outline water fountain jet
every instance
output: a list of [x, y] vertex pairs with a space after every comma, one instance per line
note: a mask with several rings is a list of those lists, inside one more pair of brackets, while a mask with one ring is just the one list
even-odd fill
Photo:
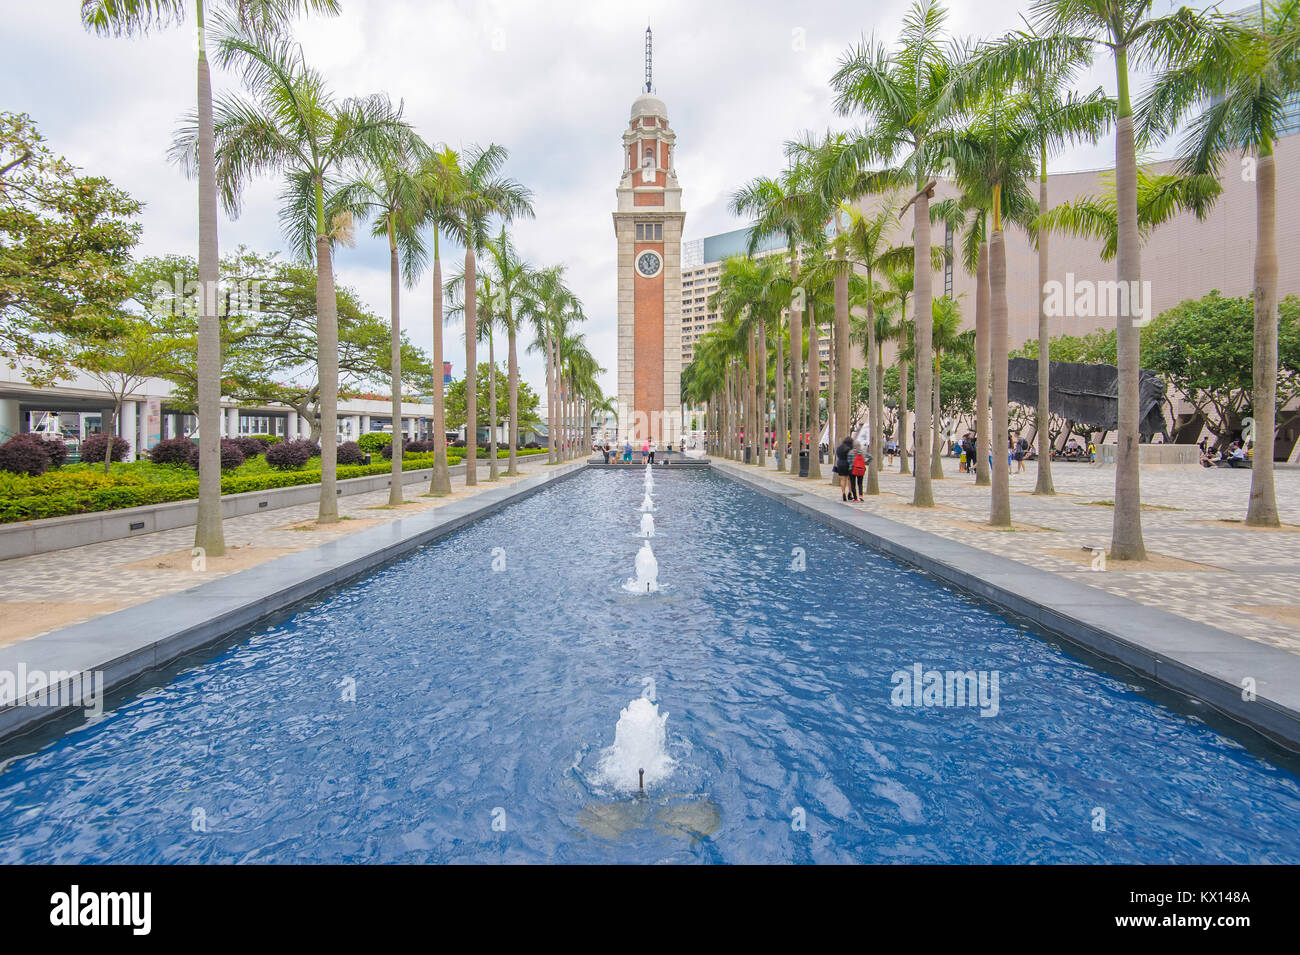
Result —
[[651, 593], [659, 590], [657, 561], [647, 540], [642, 546], [636, 555], [634, 567], [636, 576], [628, 579], [623, 586], [624, 590], [634, 593]]

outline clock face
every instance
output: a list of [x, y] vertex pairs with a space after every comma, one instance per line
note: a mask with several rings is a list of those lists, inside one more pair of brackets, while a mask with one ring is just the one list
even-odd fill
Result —
[[637, 270], [643, 277], [650, 278], [658, 274], [662, 266], [662, 262], [660, 256], [656, 253], [652, 251], [645, 251], [639, 255], [636, 262]]

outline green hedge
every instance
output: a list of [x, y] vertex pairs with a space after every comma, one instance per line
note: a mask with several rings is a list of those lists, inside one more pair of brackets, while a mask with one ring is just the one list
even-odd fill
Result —
[[[6, 487], [0, 486], [0, 524], [149, 505], [197, 498], [199, 481], [195, 472], [187, 467], [168, 469], [149, 467], [149, 481], [136, 476], [69, 471], [64, 481], [57, 472], [47, 472], [40, 493], [24, 493], [19, 489], [29, 482], [14, 479], [9, 494], [2, 494]], [[286, 472], [269, 470], [260, 473], [222, 475], [222, 495], [235, 494], [314, 484], [320, 481], [319, 466]], [[391, 461], [380, 460], [369, 465], [341, 465], [336, 468], [339, 480], [387, 474], [391, 472]], [[403, 470], [418, 470], [433, 467], [433, 453], [405, 454], [402, 461]], [[449, 454], [449, 465], [463, 463], [460, 457]], [[545, 452], [520, 449], [520, 456]], [[176, 480], [161, 480], [175, 473]], [[508, 457], [508, 451], [501, 451], [499, 457]]]

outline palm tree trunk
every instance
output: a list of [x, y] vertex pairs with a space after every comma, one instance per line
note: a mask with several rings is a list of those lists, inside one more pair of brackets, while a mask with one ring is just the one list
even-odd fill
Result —
[[[1046, 286], [1049, 276], [1049, 237], [1047, 229], [1038, 231], [1038, 275], [1039, 297], [1038, 338], [1038, 396], [1035, 421], [1037, 452], [1037, 471], [1035, 495], [1055, 495], [1051, 467], [1051, 443], [1049, 431], [1050, 399], [1050, 328], [1046, 308]], [[1042, 214], [1048, 210], [1048, 184], [1046, 168], [1046, 149], [1040, 151], [1039, 209]]]
[[[1130, 314], [1117, 316], [1118, 421], [1115, 498], [1110, 558], [1114, 560], [1144, 560], [1146, 555], [1141, 528], [1139, 414], [1140, 333]], [[1141, 268], [1137, 212], [1135, 147], [1132, 111], [1129, 106], [1126, 51], [1119, 49], [1115, 55], [1120, 84], [1116, 139], [1117, 243], [1117, 277], [1121, 288], [1140, 288]]]
[[489, 383], [489, 481], [496, 481], [500, 479], [497, 455], [497, 424], [498, 420], [497, 411], [496, 370], [494, 354], [494, 330], [490, 325], [488, 330], [489, 352], [489, 364], [490, 368]]
[[[399, 259], [391, 215], [388, 224], [388, 232], [390, 259], [391, 369], [392, 404], [395, 423], [401, 420], [402, 400], [401, 350], [399, 306]], [[395, 425], [391, 472], [389, 506], [397, 506], [403, 503], [402, 482], [403, 455], [401, 451], [402, 446]]]
[[991, 482], [989, 463], [989, 456], [992, 447], [991, 441], [989, 397], [990, 391], [990, 328], [989, 245], [987, 241], [979, 243], [976, 273], [976, 475], [975, 486], [989, 486]]
[[[838, 358], [836, 345], [837, 325], [833, 314], [831, 323], [828, 327], [828, 377], [827, 400], [828, 409], [827, 438], [828, 449], [833, 455], [833, 449], [837, 441], [836, 435], [845, 430], [838, 412], [837, 375], [836, 371]], [[829, 485], [835, 487], [839, 482], [839, 477], [832, 470]]]
[[197, 341], [197, 408], [199, 424], [200, 467], [195, 543], [209, 557], [222, 556], [225, 551], [222, 517], [220, 464], [221, 362], [220, 320], [216, 310], [219, 269], [214, 127], [210, 68], [205, 54], [203, 1], [197, 0], [196, 7], [198, 50], [197, 75], [199, 213], [199, 278], [202, 298]]
[[466, 412], [465, 483], [467, 487], [477, 485], [477, 375], [476, 342], [478, 330], [476, 308], [476, 265], [472, 240], [467, 245], [465, 256], [464, 281], [465, 303], [464, 312], [466, 347]]
[[[337, 307], [329, 239], [321, 229], [316, 238], [317, 271], [318, 359], [320, 388], [321, 446], [321, 487], [318, 517], [318, 524], [331, 524], [338, 521], [336, 474], [337, 459], [338, 342]], [[400, 437], [394, 428], [394, 457], [400, 456]], [[318, 183], [318, 213], [323, 201]]]
[[908, 414], [909, 384], [909, 363], [900, 357], [899, 361], [900, 381], [900, 405], [898, 419], [899, 436], [898, 445], [900, 456], [900, 475], [906, 475], [910, 473], [910, 468], [908, 454]]
[[[868, 466], [865, 494], [877, 496], [880, 492], [879, 484], [880, 436], [883, 417], [883, 407], [877, 379], [878, 361], [875, 322], [874, 303], [868, 297], [867, 306], [867, 351], [869, 398], [869, 451], [871, 459]], [[871, 276], [868, 272], [868, 286], [871, 287]]]
[[777, 364], [774, 375], [776, 394], [776, 428], [775, 439], [777, 472], [786, 471], [785, 450], [786, 433], [788, 429], [786, 412], [785, 389], [784, 331], [780, 326], [779, 314], [776, 334]]
[[[1006, 294], [1006, 267], [1004, 237], [1002, 229], [996, 224], [989, 243], [990, 301], [990, 350], [992, 393], [992, 424], [991, 447], [993, 454], [992, 477], [992, 499], [990, 524], [1008, 528], [1011, 524], [1008, 469], [1006, 461], [1006, 445], [1008, 429], [1007, 395], [1008, 391], [1008, 306]], [[995, 202], [999, 201], [995, 190]]]
[[432, 274], [433, 288], [433, 334], [432, 343], [434, 374], [434, 464], [430, 487], [430, 494], [440, 495], [452, 493], [446, 449], [445, 388], [443, 376], [443, 290], [439, 257], [437, 248], [438, 238], [436, 233], [434, 237], [435, 249]]
[[[850, 342], [848, 291], [848, 269], [846, 264], [836, 273], [834, 285], [835, 305], [835, 322], [834, 349], [836, 382], [835, 386], [836, 402], [836, 423], [839, 430], [847, 434], [850, 426], [852, 383], [851, 379]], [[833, 445], [836, 434], [832, 431], [831, 440]]]
[[514, 476], [518, 474], [517, 461], [518, 437], [518, 373], [516, 331], [511, 316], [508, 325], [508, 378], [509, 398], [509, 455], [507, 475]]
[[934, 360], [934, 374], [932, 404], [932, 443], [930, 476], [934, 480], [940, 480], [944, 478], [942, 463], [942, 454], [945, 449], [941, 431], [940, 409], [941, 405], [940, 386], [940, 377], [941, 355], [936, 349]]
[[767, 365], [766, 321], [760, 321], [757, 329], [758, 351], [758, 382], [756, 403], [759, 414], [759, 428], [755, 433], [758, 458], [760, 466], [766, 466], [768, 424]]
[[816, 322], [814, 305], [811, 299], [807, 301], [808, 331], [807, 394], [807, 405], [809, 456], [809, 479], [820, 479], [822, 475], [817, 453], [819, 444], [820, 428], [819, 402], [820, 392], [820, 371], [821, 367], [818, 328]]
[[[793, 458], [791, 462], [791, 471], [797, 476], [803, 437], [803, 407], [802, 346], [803, 332], [801, 308], [796, 308], [792, 299], [789, 316], [791, 389], [790, 394], [790, 409]], [[795, 253], [793, 248], [790, 253], [791, 261], [791, 280], [797, 295], [802, 293], [798, 288], [798, 272]]]
[[914, 202], [914, 298], [915, 404], [916, 428], [913, 506], [934, 507], [930, 468], [930, 457], [927, 439], [931, 424], [930, 404], [932, 381], [932, 294], [931, 229], [928, 194], [921, 192]]
[[1276, 166], [1271, 142], [1260, 148], [1256, 183], [1257, 205], [1257, 248], [1255, 264], [1253, 385], [1254, 446], [1251, 488], [1246, 520], [1248, 526], [1280, 527], [1275, 494], [1274, 474], [1275, 415], [1278, 361], [1278, 319], [1277, 315], [1278, 269], [1275, 198], [1276, 194]]

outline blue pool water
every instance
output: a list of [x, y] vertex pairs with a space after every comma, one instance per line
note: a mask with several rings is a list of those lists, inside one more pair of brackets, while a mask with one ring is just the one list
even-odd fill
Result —
[[[706, 473], [657, 474], [654, 550], [664, 591], [648, 597], [623, 592], [637, 549], [641, 476], [586, 471], [242, 639], [27, 754], [12, 755], [0, 773], [0, 862], [650, 862], [1300, 862], [1300, 779], [1195, 718], [1165, 707], [962, 596], [725, 479]], [[638, 798], [603, 784], [598, 767], [622, 709], [651, 686], [664, 712], [672, 773]], [[979, 708], [894, 706], [894, 672], [929, 669], [998, 672], [997, 715], [981, 716]], [[792, 569], [794, 548], [804, 549], [806, 570]]]

